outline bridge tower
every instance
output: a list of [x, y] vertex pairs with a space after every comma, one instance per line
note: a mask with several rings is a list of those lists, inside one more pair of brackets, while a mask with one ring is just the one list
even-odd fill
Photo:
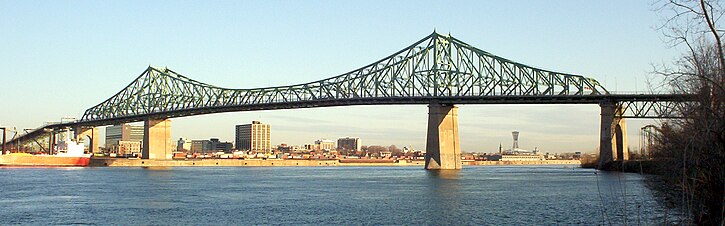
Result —
[[52, 155], [55, 154], [54, 147], [55, 147], [57, 142], [56, 139], [56, 131], [52, 129], [51, 128], [48, 132], [49, 139], [48, 140], [48, 154]]
[[601, 168], [606, 164], [615, 161], [628, 160], [629, 156], [628, 150], [626, 122], [622, 116], [624, 112], [622, 108], [616, 103], [609, 101], [604, 101], [599, 104], [601, 108], [600, 143], [599, 167]]
[[144, 134], [142, 152], [142, 159], [172, 159], [171, 131], [171, 119], [146, 119], [144, 122]]
[[432, 170], [452, 169], [457, 170], [462, 168], [460, 153], [460, 146], [458, 130], [457, 107], [451, 105], [447, 105], [435, 103], [428, 104], [429, 112], [425, 162], [425, 169]]

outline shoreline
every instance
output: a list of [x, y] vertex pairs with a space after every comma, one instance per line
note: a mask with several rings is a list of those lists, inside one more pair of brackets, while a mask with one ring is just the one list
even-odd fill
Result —
[[[286, 167], [303, 166], [307, 167], [314, 166], [422, 166], [426, 165], [423, 160], [411, 161], [403, 161], [395, 162], [392, 160], [388, 162], [359, 162], [341, 161], [336, 159], [328, 160], [297, 160], [269, 159], [265, 160], [259, 159], [200, 159], [178, 160], [160, 160], [138, 159], [108, 158], [92, 158], [89, 166], [94, 167], [193, 167], [197, 166], [206, 167], [214, 166], [225, 167]], [[532, 165], [579, 165], [582, 163], [578, 160], [547, 160], [545, 161], [463, 161], [461, 165], [468, 166], [492, 166], [496, 165], [501, 166]]]

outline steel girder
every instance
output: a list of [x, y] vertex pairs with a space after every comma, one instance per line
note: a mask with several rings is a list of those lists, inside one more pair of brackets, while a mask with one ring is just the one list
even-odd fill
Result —
[[682, 112], [686, 112], [687, 106], [695, 102], [685, 98], [678, 100], [623, 100], [617, 103], [617, 107], [622, 108], [623, 115], [618, 116], [622, 118], [684, 118], [688, 116], [682, 114]]
[[227, 89], [195, 81], [166, 68], [162, 69], [149, 67], [135, 80], [120, 92], [103, 102], [85, 111], [80, 121], [102, 121], [139, 116], [174, 117], [180, 112], [187, 112], [181, 115], [207, 114], [215, 109], [228, 109], [215, 112], [244, 109], [248, 106], [270, 105], [270, 109], [299, 107], [305, 103], [322, 102], [336, 102], [334, 105], [375, 104], [383, 98], [394, 104], [396, 99], [436, 99], [440, 101], [475, 98], [488, 99], [527, 97], [535, 97], [545, 102], [549, 99], [599, 96], [609, 94], [596, 80], [581, 76], [544, 70], [514, 62], [476, 48], [450, 36], [441, 35], [434, 32], [410, 46], [388, 57], [356, 70], [331, 78], [297, 85], [252, 89]]

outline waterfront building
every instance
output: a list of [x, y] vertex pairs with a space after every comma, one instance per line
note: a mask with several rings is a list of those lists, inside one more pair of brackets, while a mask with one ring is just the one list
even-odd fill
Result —
[[210, 147], [214, 152], [222, 151], [226, 153], [231, 153], [231, 152], [233, 148], [233, 144], [230, 142], [222, 142], [217, 138], [212, 138], [208, 141], [210, 141]]
[[295, 146], [289, 145], [285, 143], [281, 143], [283, 144], [278, 145], [277, 150], [283, 153], [293, 153], [301, 151], [300, 147], [299, 146]]
[[237, 125], [236, 128], [235, 141], [235, 145], [237, 150], [242, 150], [262, 152], [271, 152], [271, 126], [268, 124], [263, 124], [258, 121], [252, 121], [252, 123], [250, 124]]
[[203, 153], [212, 152], [211, 140], [192, 140], [191, 143], [191, 152], [196, 153]]
[[545, 159], [543, 155], [502, 155], [499, 161], [544, 161]]
[[573, 159], [577, 160], [581, 159], [582, 153], [580, 152], [574, 152], [574, 154], [572, 156]]
[[324, 150], [329, 151], [334, 149], [335, 147], [335, 142], [331, 140], [324, 139], [320, 139], [320, 140], [315, 141], [315, 145], [317, 149], [313, 149], [316, 150]]
[[341, 151], [353, 151], [360, 152], [361, 150], [362, 144], [360, 138], [352, 137], [346, 137], [344, 138], [339, 138], [337, 141], [337, 149]]
[[380, 152], [379, 155], [379, 156], [384, 158], [391, 157], [392, 157], [392, 152], [388, 151], [382, 151], [384, 152]]
[[109, 149], [111, 153], [115, 153], [121, 156], [123, 156], [137, 154], [141, 153], [142, 143], [138, 141], [125, 141], [121, 140], [116, 143], [116, 144], [111, 146], [111, 149]]
[[545, 153], [544, 157], [548, 160], [549, 159], [554, 160], [558, 158], [558, 154], [554, 153], [547, 153], [549, 152]]
[[501, 155], [499, 154], [495, 154], [491, 155], [486, 155], [482, 158], [488, 161], [541, 161], [546, 160], [544, 155], [527, 155], [505, 154]]
[[180, 152], [187, 152], [191, 150], [192, 142], [191, 140], [186, 140], [182, 138], [180, 138], [177, 142], [177, 146], [176, 150]]
[[283, 144], [278, 145], [276, 149], [277, 150], [283, 153], [289, 153], [291, 148], [292, 147], [285, 143], [281, 143]]
[[314, 150], [319, 150], [319, 146], [315, 144], [304, 144], [304, 145], [303, 149], [307, 151]]
[[105, 139], [106, 143], [105, 145], [107, 149], [114, 153], [119, 150], [120, 141], [142, 142], [144, 135], [144, 130], [143, 126], [134, 126], [126, 124], [120, 124], [106, 127], [106, 135]]
[[211, 138], [208, 140], [194, 140], [190, 142], [191, 146], [189, 150], [194, 153], [214, 153], [219, 152], [232, 153], [233, 148], [233, 144], [230, 142], [223, 142], [216, 138]]

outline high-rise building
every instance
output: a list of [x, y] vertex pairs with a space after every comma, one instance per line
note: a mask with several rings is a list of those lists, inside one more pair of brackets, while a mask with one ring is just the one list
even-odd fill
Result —
[[357, 151], [357, 152], [361, 151], [361, 146], [362, 146], [360, 138], [352, 137], [347, 137], [343, 138], [339, 138], [337, 141], [337, 149], [343, 151]]
[[119, 142], [121, 141], [142, 142], [144, 135], [144, 126], [134, 126], [126, 124], [117, 125], [106, 127], [106, 148], [110, 150], [118, 150]]
[[263, 124], [258, 121], [254, 121], [250, 124], [236, 125], [235, 145], [237, 150], [245, 150], [261, 152], [271, 152], [271, 126], [268, 124]]
[[335, 143], [333, 140], [321, 139], [314, 142], [317, 149], [318, 150], [327, 150], [325, 151], [333, 150], [335, 147]]

